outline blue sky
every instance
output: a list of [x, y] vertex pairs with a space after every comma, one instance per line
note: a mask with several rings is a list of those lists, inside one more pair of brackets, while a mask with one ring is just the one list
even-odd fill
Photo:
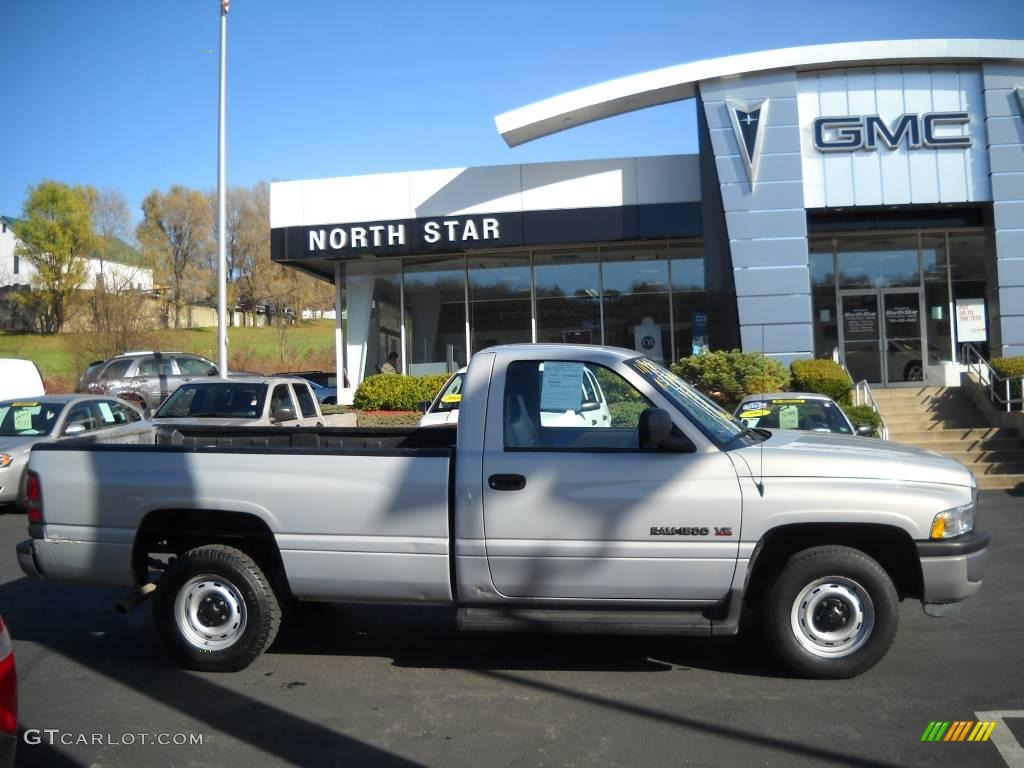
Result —
[[[233, 0], [229, 18], [228, 175], [231, 184], [429, 168], [672, 153], [697, 151], [693, 102], [665, 106], [585, 126], [514, 149], [507, 148], [494, 129], [494, 115], [575, 88], [642, 71], [710, 57], [790, 46], [842, 41], [914, 37], [1024, 37], [1024, 0], [863, 1], [852, 6], [819, 2], [702, 2], [649, 0], [421, 1]], [[121, 189], [138, 218], [141, 199], [151, 190], [176, 183], [211, 189], [215, 184], [219, 0], [5, 0], [0, 5], [0, 67], [5, 83], [0, 122], [0, 214], [18, 215], [28, 186], [45, 178]]]

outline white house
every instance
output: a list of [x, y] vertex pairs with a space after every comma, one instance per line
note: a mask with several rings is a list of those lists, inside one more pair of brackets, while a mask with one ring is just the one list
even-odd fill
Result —
[[[95, 289], [99, 276], [108, 288], [143, 290], [151, 290], [153, 286], [153, 270], [139, 265], [141, 260], [136, 250], [118, 238], [108, 238], [106, 252], [101, 258], [98, 254], [88, 258], [86, 281], [81, 288], [88, 290]], [[36, 270], [31, 264], [15, 255], [17, 239], [12, 231], [16, 219], [0, 215], [0, 287], [15, 285], [30, 285]]]

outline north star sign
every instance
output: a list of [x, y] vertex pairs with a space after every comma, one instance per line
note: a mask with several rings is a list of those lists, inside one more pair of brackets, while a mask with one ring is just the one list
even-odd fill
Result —
[[834, 117], [818, 117], [813, 124], [813, 139], [815, 148], [821, 152], [850, 152], [862, 149], [875, 150], [882, 146], [891, 150], [905, 144], [908, 149], [970, 148], [973, 140], [962, 129], [970, 122], [970, 114], [966, 112], [931, 112], [920, 115], [911, 113], [900, 115], [895, 121], [889, 122], [877, 115]]
[[454, 217], [442, 219], [413, 222], [366, 224], [350, 224], [307, 228], [307, 248], [310, 253], [323, 252], [336, 252], [399, 248], [419, 243], [429, 247], [461, 246], [482, 241], [490, 241], [494, 244], [501, 240], [501, 221], [496, 217]]

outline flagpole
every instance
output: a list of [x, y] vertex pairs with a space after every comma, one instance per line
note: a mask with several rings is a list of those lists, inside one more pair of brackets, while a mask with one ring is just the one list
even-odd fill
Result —
[[227, 339], [226, 238], [226, 74], [227, 18], [230, 0], [220, 0], [220, 27], [219, 98], [218, 133], [218, 202], [217, 206], [218, 258], [218, 369], [221, 378], [226, 378], [228, 374]]

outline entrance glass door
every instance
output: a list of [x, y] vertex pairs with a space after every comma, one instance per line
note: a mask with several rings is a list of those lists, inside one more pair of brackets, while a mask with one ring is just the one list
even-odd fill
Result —
[[879, 308], [880, 298], [878, 292], [850, 293], [841, 296], [841, 302], [843, 358], [854, 381], [866, 380], [873, 384], [883, 384], [881, 349], [881, 330], [879, 318]]
[[923, 382], [925, 359], [922, 354], [923, 347], [922, 340], [921, 296], [919, 291], [909, 292], [882, 291], [884, 321], [883, 326], [885, 345], [885, 363], [886, 385], [890, 386], [902, 383]]
[[922, 381], [924, 370], [921, 307], [921, 291], [917, 289], [891, 289], [886, 290], [841, 292], [841, 340], [844, 360], [854, 381], [866, 380], [870, 383], [885, 386], [898, 386]]

